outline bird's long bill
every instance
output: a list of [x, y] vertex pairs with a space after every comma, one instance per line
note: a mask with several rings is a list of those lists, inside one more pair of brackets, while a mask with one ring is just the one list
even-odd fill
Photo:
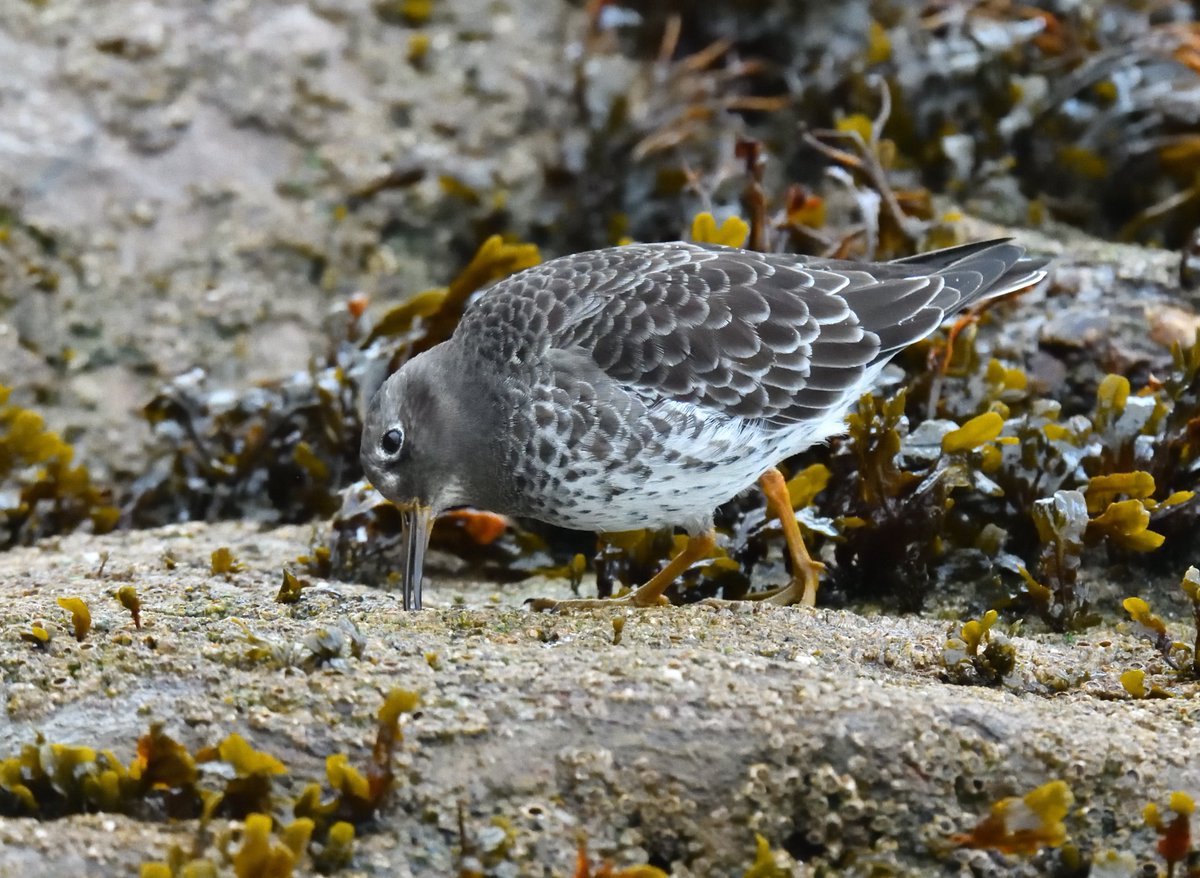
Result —
[[415, 505], [401, 508], [405, 562], [402, 581], [404, 610], [421, 610], [421, 593], [424, 558], [429, 541], [434, 518], [432, 508]]

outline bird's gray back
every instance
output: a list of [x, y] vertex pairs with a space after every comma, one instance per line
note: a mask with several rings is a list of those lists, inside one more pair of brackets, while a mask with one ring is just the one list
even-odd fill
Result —
[[515, 367], [539, 362], [550, 349], [586, 351], [607, 376], [650, 400], [667, 399], [702, 406], [727, 416], [756, 419], [781, 426], [821, 416], [858, 385], [870, 365], [931, 332], [951, 312], [996, 282], [1020, 256], [1020, 249], [1000, 241], [927, 255], [931, 262], [855, 264], [676, 242], [604, 249], [555, 259], [501, 282], [477, 301], [459, 326], [464, 345], [480, 362]]

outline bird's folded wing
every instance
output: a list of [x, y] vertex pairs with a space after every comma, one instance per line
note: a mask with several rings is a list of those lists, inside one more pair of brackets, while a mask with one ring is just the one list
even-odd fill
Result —
[[727, 416], [786, 424], [819, 418], [861, 389], [865, 372], [901, 348], [931, 333], [946, 316], [1002, 278], [1022, 252], [1011, 244], [993, 242], [927, 255], [929, 262], [854, 264], [683, 243], [628, 246], [572, 255], [547, 262], [497, 285], [479, 300], [464, 321], [476, 323], [471, 334], [480, 344], [502, 343], [504, 360], [529, 361], [545, 356], [548, 349], [586, 349], [604, 373], [652, 403], [656, 398], [693, 403]]

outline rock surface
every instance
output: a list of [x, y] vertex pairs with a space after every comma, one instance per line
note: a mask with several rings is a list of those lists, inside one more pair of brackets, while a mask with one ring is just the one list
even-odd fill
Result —
[[[364, 291], [382, 305], [450, 279], [486, 234], [474, 226], [495, 214], [502, 193], [510, 211], [542, 195], [543, 166], [556, 164], [559, 139], [570, 126], [568, 93], [547, 85], [569, 80], [566, 47], [579, 34], [578, 13], [566, 4], [518, 3], [503, 11], [482, 0], [436, 4], [426, 21], [383, 18], [378, 4], [345, 0], [196, 3], [186, 0], [101, 4], [57, 0], [53, 3], [0, 3], [0, 62], [7, 72], [0, 96], [6, 123], [0, 138], [0, 196], [5, 241], [0, 250], [0, 376], [22, 376], [19, 401], [38, 399], [56, 429], [82, 434], [82, 449], [96, 468], [137, 473], [147, 430], [137, 413], [161, 382], [202, 365], [216, 384], [238, 387], [300, 369], [328, 342], [323, 322], [352, 292]], [[428, 48], [417, 60], [414, 39]]]
[[[764, 835], [797, 875], [818, 874], [822, 863], [842, 874], [1044, 874], [1045, 864], [955, 848], [950, 838], [974, 825], [993, 802], [1059, 778], [1069, 783], [1076, 803], [1066, 821], [1073, 843], [1153, 857], [1153, 833], [1142, 825], [1140, 809], [1175, 789], [1200, 789], [1193, 738], [1200, 711], [1195, 685], [1178, 684], [1147, 643], [1116, 626], [1075, 638], [1015, 636], [1017, 670], [1001, 689], [949, 684], [941, 646], [958, 625], [928, 619], [752, 606], [597, 612], [567, 617], [532, 615], [519, 605], [530, 594], [564, 594], [562, 582], [537, 579], [493, 595], [489, 584], [434, 578], [428, 590], [434, 609], [405, 615], [394, 593], [320, 580], [292, 607], [274, 602], [282, 567], [307, 550], [310, 531], [229, 525], [176, 527], [100, 538], [77, 536], [0, 556], [0, 661], [4, 698], [0, 735], [7, 752], [35, 739], [113, 749], [124, 762], [153, 720], [192, 749], [215, 743], [234, 731], [286, 763], [288, 790], [322, 778], [325, 757], [338, 752], [365, 761], [381, 696], [395, 685], [419, 691], [423, 706], [406, 720], [400, 791], [377, 823], [360, 831], [355, 867], [342, 874], [452, 875], [461, 852], [458, 809], [462, 805], [468, 848], [489, 863], [488, 875], [570, 875], [581, 829], [594, 855], [623, 863], [654, 862], [678, 876], [740, 875], [753, 859], [755, 831]], [[190, 848], [197, 825], [143, 823], [112, 814], [55, 820], [0, 819], [0, 875], [131, 875], [141, 861], [163, 858], [170, 843]], [[305, 671], [305, 637], [352, 623], [366, 639], [365, 653]], [[1137, 667], [1179, 698], [1133, 701], [1118, 682], [1121, 671]], [[95, 626], [83, 644], [76, 643], [56, 597], [80, 596], [90, 605]], [[111, 595], [123, 584], [135, 585], [143, 603], [141, 632]], [[224, 545], [248, 568], [227, 578], [210, 573], [209, 556]], [[35, 649], [17, 637], [39, 619], [53, 633], [47, 649]], [[269, 659], [253, 659], [246, 631], [234, 619], [271, 645]], [[160, 559], [168, 550], [179, 561], [172, 571]], [[614, 617], [625, 623], [615, 643]]]

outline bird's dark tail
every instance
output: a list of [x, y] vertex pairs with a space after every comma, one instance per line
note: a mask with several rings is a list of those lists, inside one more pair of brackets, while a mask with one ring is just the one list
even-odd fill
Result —
[[1037, 282], [1045, 276], [1044, 261], [1025, 257], [1023, 249], [1006, 238], [969, 244], [870, 266], [867, 272], [876, 281], [842, 292], [864, 328], [875, 333], [880, 338], [880, 350], [874, 362], [882, 362], [901, 349], [933, 332], [945, 319], [982, 298], [1002, 296]]
[[895, 260], [891, 264], [917, 268], [944, 278], [947, 296], [935, 298], [931, 304], [942, 308], [949, 315], [982, 298], [996, 298], [1038, 283], [1046, 276], [1045, 266], [1048, 259], [1024, 256], [1024, 249], [1007, 239], [994, 239], [987, 241], [971, 243]]

